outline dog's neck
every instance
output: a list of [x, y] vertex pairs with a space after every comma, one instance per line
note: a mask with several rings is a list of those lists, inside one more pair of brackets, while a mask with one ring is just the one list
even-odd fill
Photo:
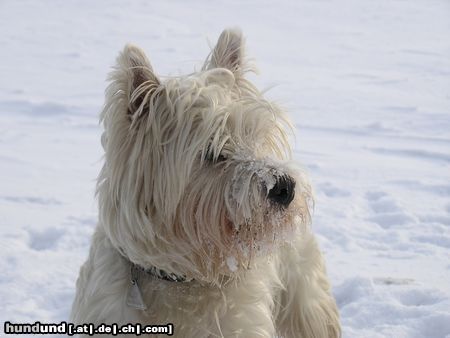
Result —
[[145, 268], [139, 265], [134, 263], [125, 255], [123, 250], [120, 248], [117, 250], [120, 255], [130, 267], [130, 280], [133, 284], [133, 281], [137, 283], [138, 281], [142, 281], [143, 277], [147, 276], [167, 281], [174, 282], [183, 282], [192, 280], [182, 275], [177, 275], [174, 273], [170, 273], [152, 266], [149, 268]]

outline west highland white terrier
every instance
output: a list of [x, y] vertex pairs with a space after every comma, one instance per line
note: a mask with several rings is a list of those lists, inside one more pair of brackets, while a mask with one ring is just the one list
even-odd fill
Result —
[[[99, 222], [93, 237], [88, 260], [81, 268], [71, 318], [75, 325], [90, 323], [98, 327], [102, 324], [114, 325], [118, 336], [127, 336], [126, 331], [137, 334], [154, 334], [156, 325], [170, 324], [176, 337], [340, 337], [340, 328], [338, 310], [327, 279], [324, 261], [309, 226], [312, 199], [310, 186], [304, 174], [290, 160], [289, 133], [293, 128], [280, 108], [266, 99], [245, 76], [250, 68], [244, 58], [243, 38], [240, 30], [230, 29], [223, 32], [200, 72], [181, 77], [171, 77], [163, 81], [156, 75], [143, 51], [128, 44], [118, 58], [106, 92], [106, 101], [101, 117], [105, 129], [101, 139], [105, 152], [105, 161], [98, 180]], [[140, 324], [139, 332], [133, 331], [128, 324]]]

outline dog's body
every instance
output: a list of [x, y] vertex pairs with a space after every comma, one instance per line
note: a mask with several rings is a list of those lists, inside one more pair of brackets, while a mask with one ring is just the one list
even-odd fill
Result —
[[243, 45], [240, 31], [224, 31], [202, 72], [160, 83], [142, 51], [128, 45], [118, 59], [118, 65], [112, 76], [102, 117], [105, 127], [102, 142], [106, 152], [105, 164], [99, 177], [98, 190], [100, 206], [100, 220], [94, 236], [88, 260], [81, 269], [72, 315], [73, 323], [117, 324], [137, 323], [148, 325], [173, 323], [176, 337], [340, 337], [338, 313], [326, 276], [323, 260], [312, 233], [308, 230], [310, 189], [306, 178], [286, 160], [289, 147], [285, 130], [289, 125], [281, 111], [267, 100], [244, 78]]

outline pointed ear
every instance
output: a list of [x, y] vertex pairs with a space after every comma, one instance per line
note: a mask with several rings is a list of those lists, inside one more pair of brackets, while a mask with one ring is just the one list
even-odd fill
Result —
[[221, 68], [225, 68], [231, 71], [235, 75], [241, 76], [244, 71], [243, 63], [244, 55], [244, 40], [242, 36], [242, 32], [236, 28], [234, 29], [227, 29], [222, 32], [215, 47], [214, 48], [204, 68], [206, 69]]
[[148, 104], [148, 100], [152, 95], [160, 86], [160, 81], [156, 76], [145, 53], [138, 47], [128, 43], [118, 58], [118, 67], [124, 78], [122, 79], [126, 96], [128, 100], [128, 113], [132, 116], [137, 113], [140, 115]]

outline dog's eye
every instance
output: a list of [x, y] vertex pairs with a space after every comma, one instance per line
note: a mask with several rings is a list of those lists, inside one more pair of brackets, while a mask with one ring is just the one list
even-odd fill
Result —
[[220, 154], [215, 158], [213, 153], [212, 152], [208, 152], [205, 157], [206, 162], [215, 163], [213, 164], [218, 163], [226, 161], [228, 159], [222, 154]]
[[216, 160], [216, 162], [222, 162], [226, 161], [226, 157], [222, 154], [219, 154], [219, 155]]

